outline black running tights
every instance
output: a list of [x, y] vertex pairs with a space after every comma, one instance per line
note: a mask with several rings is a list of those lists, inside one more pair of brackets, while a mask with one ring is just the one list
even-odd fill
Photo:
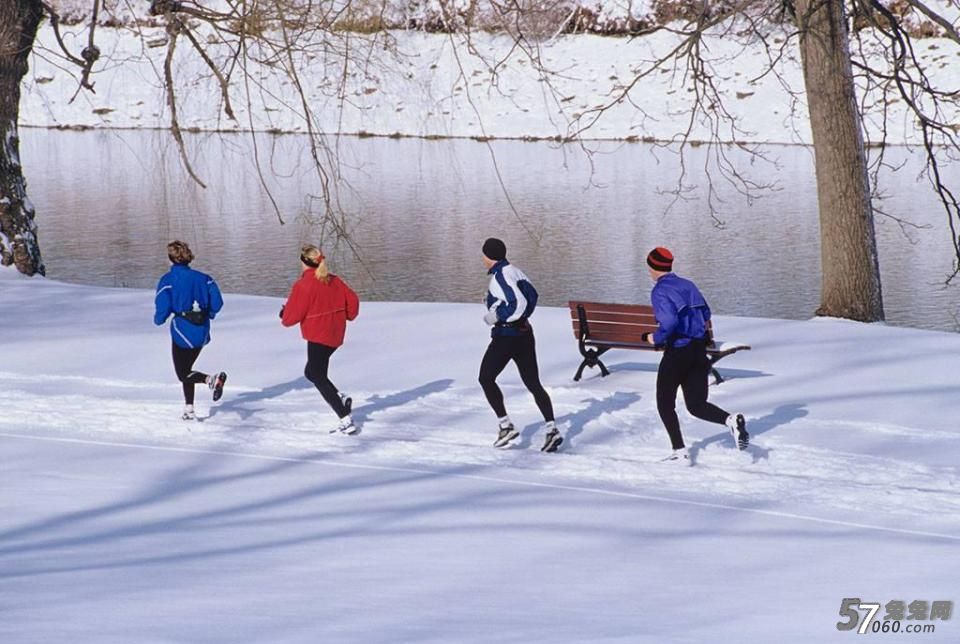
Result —
[[479, 382], [490, 405], [500, 419], [507, 415], [502, 392], [495, 380], [512, 359], [516, 364], [523, 384], [532, 393], [536, 403], [546, 421], [554, 421], [554, 414], [550, 398], [540, 382], [533, 331], [514, 336], [493, 336], [482, 361], [479, 376]]
[[173, 361], [177, 377], [182, 382], [185, 404], [190, 405], [194, 404], [194, 396], [195, 384], [201, 384], [207, 381], [208, 375], [202, 372], [191, 370], [200, 353], [203, 348], [182, 348], [173, 342], [172, 349]]
[[672, 448], [677, 449], [685, 447], [676, 410], [676, 397], [678, 388], [682, 389], [687, 410], [696, 417], [713, 423], [724, 424], [728, 413], [707, 401], [708, 393], [708, 379], [711, 365], [702, 342], [694, 341], [683, 347], [666, 349], [659, 366], [656, 385], [658, 412], [671, 440]]
[[306, 378], [313, 383], [327, 403], [340, 419], [348, 415], [337, 388], [328, 378], [329, 359], [337, 348], [313, 342], [308, 342], [308, 360], [304, 372]]

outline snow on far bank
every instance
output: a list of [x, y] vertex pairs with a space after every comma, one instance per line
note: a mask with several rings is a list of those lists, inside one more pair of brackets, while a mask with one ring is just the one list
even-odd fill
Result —
[[[342, 60], [318, 51], [304, 55], [299, 66], [309, 104], [323, 132], [334, 133], [441, 137], [548, 138], [569, 136], [577, 127], [577, 118], [611, 101], [634, 79], [636, 69], [677, 45], [673, 35], [663, 32], [634, 39], [588, 35], [559, 36], [539, 45], [542, 65], [554, 73], [548, 86], [509, 37], [481, 32], [472, 35], [469, 48], [460, 36], [391, 30], [372, 46], [361, 36], [350, 37], [358, 57], [365, 61], [362, 68], [350, 73], [341, 92]], [[50, 52], [57, 49], [51, 27], [43, 25], [24, 90], [19, 123], [28, 127], [169, 128], [169, 116], [161, 79], [166, 36], [160, 28], [144, 28], [142, 37], [133, 31], [104, 28], [97, 31], [105, 62], [93, 77], [97, 93], [83, 92], [70, 104], [77, 84]], [[802, 76], [795, 46], [787, 49], [776, 74], [764, 74], [767, 60], [762, 47], [745, 47], [731, 38], [715, 37], [705, 39], [715, 78], [728, 111], [739, 120], [740, 132], [720, 125], [720, 140], [810, 144], [811, 140], [805, 105], [785, 91], [781, 80], [796, 91], [803, 90]], [[184, 47], [177, 54], [178, 110], [181, 127], [207, 131], [249, 129], [305, 133], [306, 124], [289, 105], [300, 105], [289, 78], [270, 68], [257, 68], [252, 79], [250, 103], [238, 77], [231, 93], [236, 122], [224, 116], [217, 86], [197, 56]], [[671, 141], [688, 128], [691, 95], [683, 69], [666, 69], [647, 77], [630, 92], [629, 99], [613, 105], [583, 136], [595, 139]], [[933, 82], [954, 90], [960, 61], [960, 47], [950, 40], [933, 38], [917, 41], [917, 54], [928, 68]], [[900, 101], [891, 104], [886, 126], [890, 143], [919, 143], [912, 118]], [[880, 132], [882, 102], [867, 96], [866, 128], [875, 139]], [[711, 140], [710, 118], [692, 124], [691, 140]], [[489, 65], [501, 61], [494, 85]], [[960, 115], [947, 115], [945, 121], [960, 121]], [[79, 27], [70, 42], [83, 37]], [[381, 42], [385, 36], [392, 45], [386, 49]]]

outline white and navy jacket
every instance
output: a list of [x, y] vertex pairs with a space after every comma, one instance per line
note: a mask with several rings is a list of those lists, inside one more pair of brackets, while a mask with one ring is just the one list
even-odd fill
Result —
[[491, 331], [491, 336], [504, 335], [519, 335], [520, 327], [532, 314], [537, 303], [538, 295], [536, 290], [522, 271], [504, 259], [496, 263], [488, 272], [491, 276], [485, 303], [488, 311], [495, 313], [497, 320]]

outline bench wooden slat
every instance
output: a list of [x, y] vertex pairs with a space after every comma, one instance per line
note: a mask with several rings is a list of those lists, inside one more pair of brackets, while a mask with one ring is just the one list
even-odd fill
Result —
[[580, 301], [570, 301], [569, 306], [575, 312], [578, 306], [583, 306], [588, 313], [592, 311], [605, 311], [612, 312], [633, 313], [652, 312], [652, 306], [648, 304], [621, 304], [603, 303]]
[[[629, 314], [617, 312], [604, 312], [586, 311], [587, 317], [589, 324], [594, 321], [603, 322], [617, 322], [625, 324], [656, 324], [655, 318], [653, 312], [636, 314]], [[579, 317], [576, 311], [572, 309], [571, 314], [571, 319], [576, 322], [579, 322]]]
[[[590, 337], [594, 337], [597, 333], [614, 332], [640, 333], [644, 331], [654, 331], [658, 329], [659, 325], [656, 320], [652, 318], [648, 321], [632, 323], [627, 323], [615, 321], [598, 320], [588, 316], [587, 323]], [[573, 320], [575, 330], [579, 332], [579, 320]], [[712, 331], [712, 321], [708, 320], [706, 326], [708, 330]]]
[[614, 340], [618, 338], [631, 338], [639, 341], [643, 333], [656, 331], [657, 325], [627, 325], [596, 322], [588, 320], [589, 334], [587, 339], [594, 340], [601, 340], [603, 339]]

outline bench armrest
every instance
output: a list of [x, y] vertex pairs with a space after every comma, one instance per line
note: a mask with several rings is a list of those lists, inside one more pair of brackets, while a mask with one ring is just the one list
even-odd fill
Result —
[[707, 352], [713, 362], [742, 350], [750, 350], [752, 346], [742, 343], [726, 341], [727, 342], [718, 342], [713, 345], [708, 347]]

